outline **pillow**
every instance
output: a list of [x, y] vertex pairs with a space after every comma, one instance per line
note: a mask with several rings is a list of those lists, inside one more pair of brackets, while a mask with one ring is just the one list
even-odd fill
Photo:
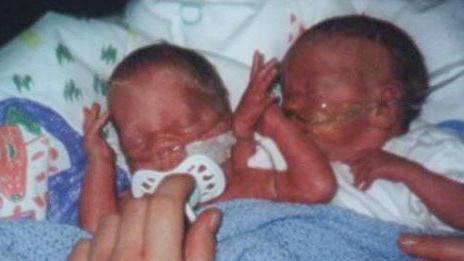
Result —
[[[19, 159], [16, 163], [0, 167], [0, 189], [0, 216], [5, 212], [16, 214], [12, 217], [27, 216], [42, 220], [45, 216], [46, 199], [49, 198], [47, 218], [54, 222], [76, 224], [78, 216], [78, 203], [85, 164], [85, 156], [82, 144], [83, 106], [89, 106], [94, 102], [100, 103], [104, 109], [106, 105], [105, 96], [108, 89], [106, 82], [116, 64], [131, 51], [139, 47], [158, 41], [159, 37], [144, 35], [120, 22], [90, 19], [80, 19], [49, 12], [28, 30], [0, 50], [0, 155], [7, 155], [7, 158], [0, 158], [1, 163], [10, 162], [13, 155]], [[248, 80], [248, 67], [236, 61], [222, 57], [215, 53], [199, 51], [214, 64], [225, 84], [235, 91], [231, 92], [230, 98], [232, 106], [236, 106]], [[109, 124], [104, 130], [105, 137], [116, 152], [118, 163], [117, 183], [119, 192], [128, 184], [127, 168], [124, 158], [118, 145], [118, 138], [114, 128]], [[30, 210], [34, 210], [39, 204], [42, 212], [32, 215]], [[26, 209], [22, 206], [27, 204], [36, 207]]]
[[[145, 32], [149, 32], [154, 36], [161, 35], [175, 43], [220, 54], [250, 66], [254, 50], [260, 50], [267, 59], [271, 57], [282, 58], [289, 46], [303, 30], [320, 21], [333, 16], [356, 13], [369, 15], [390, 21], [407, 31], [417, 43], [426, 58], [426, 63], [432, 76], [432, 85], [464, 74], [464, 29], [462, 31], [464, 2], [459, 0], [393, 0], [389, 1], [375, 0], [315, 0], [311, 1], [299, 0], [290, 1], [272, 0], [238, 0], [234, 1], [222, 0], [182, 1], [132, 0], [125, 11], [125, 19], [131, 26]], [[460, 77], [431, 95], [423, 109], [423, 118], [434, 123], [450, 119], [464, 119], [464, 108], [461, 104], [461, 100], [464, 95], [464, 77]], [[460, 63], [437, 75], [441, 68], [448, 68], [456, 62]]]
[[[9, 97], [20, 97], [32, 100], [51, 108], [68, 121], [71, 127], [81, 133], [83, 118], [82, 108], [96, 102], [106, 108], [105, 97], [107, 90], [106, 82], [114, 67], [123, 57], [131, 51], [150, 42], [145, 37], [125, 25], [93, 19], [79, 19], [54, 13], [48, 13], [29, 29], [0, 50], [0, 84], [2, 88], [0, 94], [0, 100]], [[115, 131], [109, 126], [105, 131], [111, 134]], [[117, 146], [117, 142], [111, 139], [112, 145]]]
[[356, 13], [365, 13], [393, 22], [411, 35], [424, 55], [431, 79], [431, 84], [435, 85], [457, 76], [456, 79], [430, 95], [423, 109], [422, 118], [434, 123], [451, 119], [464, 119], [464, 107], [461, 102], [464, 95], [464, 77], [461, 77], [464, 73], [464, 31], [461, 26], [464, 22], [464, 2], [459, 0], [398, 0], [390, 1], [352, 0], [356, 8]]
[[[16, 160], [14, 164], [6, 165], [9, 169], [1, 174], [0, 183], [0, 215], [9, 216], [13, 212], [14, 217], [25, 216], [41, 219], [45, 217], [46, 198], [49, 197], [48, 219], [58, 222], [77, 223], [77, 206], [85, 163], [85, 157], [81, 140], [83, 115], [82, 108], [96, 102], [105, 107], [106, 81], [116, 63], [129, 52], [138, 47], [149, 43], [144, 37], [124, 25], [91, 19], [78, 19], [54, 13], [48, 13], [35, 24], [0, 50], [0, 140], [2, 153], [6, 151], [7, 158], [1, 158], [6, 163]], [[123, 158], [119, 157], [118, 180], [119, 190], [126, 183]], [[116, 136], [113, 128], [109, 126], [104, 130], [112, 146], [119, 152]]]
[[70, 157], [61, 151], [66, 151], [64, 144], [47, 130], [40, 121], [36, 121], [33, 116], [26, 111], [28, 109], [27, 105], [19, 100], [15, 102], [11, 99], [0, 102], [0, 115], [1, 115], [0, 136], [0, 219], [30, 218], [40, 220], [45, 218], [48, 199], [47, 179], [71, 167]]
[[238, 61], [250, 65], [253, 52], [258, 49], [268, 57], [276, 57], [281, 58], [291, 42], [295, 40], [303, 26], [314, 23], [326, 17], [350, 13], [355, 10], [349, 1], [337, 0], [315, 0], [311, 1], [303, 0], [284, 1], [280, 0], [242, 0], [230, 1], [226, 0], [174, 1], [166, 1], [148, 0], [144, 1], [134, 0], [129, 3], [125, 13], [125, 18], [128, 24], [137, 29], [153, 36], [161, 36], [177, 44], [216, 53]]

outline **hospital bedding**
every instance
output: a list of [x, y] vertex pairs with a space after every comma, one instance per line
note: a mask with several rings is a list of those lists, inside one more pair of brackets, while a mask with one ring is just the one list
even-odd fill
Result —
[[[82, 107], [97, 102], [105, 106], [106, 82], [115, 64], [133, 49], [156, 41], [163, 40], [197, 49], [216, 65], [229, 90], [232, 106], [236, 105], [247, 83], [249, 67], [253, 51], [258, 49], [267, 57], [281, 57], [303, 29], [327, 17], [353, 13], [364, 13], [393, 21], [411, 34], [424, 54], [434, 85], [445, 83], [444, 87], [431, 94], [423, 110], [422, 118], [445, 128], [463, 133], [464, 107], [461, 103], [464, 96], [464, 77], [459, 77], [464, 71], [464, 31], [459, 27], [464, 21], [464, 3], [460, 1], [420, 0], [413, 1], [321, 0], [307, 1], [303, 0], [285, 1], [274, 0], [146, 1], [131, 1], [123, 17], [97, 20], [70, 17], [54, 13], [47, 14], [33, 26], [0, 50], [0, 125], [0, 136], [7, 131], [4, 124], [12, 122], [11, 111], [19, 113], [21, 121], [13, 121], [17, 131], [23, 134], [28, 140], [15, 139], [12, 144], [21, 148], [26, 156], [9, 172], [19, 171], [22, 177], [19, 181], [9, 177], [10, 183], [15, 183], [14, 190], [0, 191], [0, 206], [8, 207], [14, 215], [31, 217], [28, 206], [35, 204], [34, 208], [48, 208], [47, 218], [52, 222], [73, 224], [77, 223], [77, 205], [85, 160], [81, 143]], [[270, 139], [257, 136], [264, 147], [250, 160], [249, 165], [256, 167], [274, 167], [285, 170], [285, 162]], [[118, 154], [118, 185], [120, 190], [128, 184], [127, 169], [119, 149], [114, 128], [108, 125], [103, 132]], [[30, 140], [39, 139], [49, 140], [48, 144], [38, 143], [26, 146]], [[46, 205], [48, 197], [50, 204]]]
[[[393, 260], [398, 261], [409, 259], [396, 246], [396, 239], [405, 228], [395, 224], [382, 222], [368, 217], [359, 215], [348, 210], [327, 205], [311, 205], [276, 203], [259, 200], [235, 200], [218, 204], [224, 214], [221, 226], [217, 235], [217, 249], [216, 260], [221, 261], [236, 260], [249, 261], [260, 260], [287, 261], [292, 260]], [[20, 222], [0, 222], [0, 261], [3, 257], [9, 260], [64, 260], [71, 249], [72, 243], [79, 239], [88, 238], [88, 234], [72, 226], [42, 221], [40, 222], [24, 221]]]

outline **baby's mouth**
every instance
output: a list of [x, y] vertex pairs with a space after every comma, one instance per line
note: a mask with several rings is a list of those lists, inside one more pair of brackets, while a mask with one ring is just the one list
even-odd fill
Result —
[[136, 170], [144, 169], [150, 169], [160, 171], [166, 171], [174, 168], [180, 164], [185, 158], [185, 152], [180, 151], [175, 153], [172, 153], [168, 156], [164, 157], [152, 157], [144, 159], [135, 160], [131, 161], [131, 168], [133, 174]]

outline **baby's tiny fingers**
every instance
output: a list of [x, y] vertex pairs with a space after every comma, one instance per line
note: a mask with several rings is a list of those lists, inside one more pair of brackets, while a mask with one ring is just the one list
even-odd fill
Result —
[[97, 113], [97, 115], [100, 111], [100, 105], [98, 103], [94, 102], [92, 105], [91, 110]]
[[353, 185], [358, 188], [359, 188], [359, 184], [361, 184], [363, 179], [362, 176], [362, 174], [356, 170], [352, 170], [353, 178]]
[[362, 190], [366, 187], [367, 183], [367, 175], [362, 165], [354, 165], [351, 167], [351, 171], [353, 176], [353, 185], [359, 189]]
[[367, 191], [365, 190], [369, 189], [373, 182], [373, 179], [371, 178], [367, 175], [366, 176], [361, 182], [358, 186], [359, 189], [363, 191]]
[[97, 121], [96, 124], [100, 129], [107, 124], [110, 118], [110, 113], [107, 111], [103, 113]]
[[262, 57], [259, 51], [255, 51], [253, 55], [253, 60], [251, 69], [250, 80], [255, 78], [254, 77], [256, 76], [256, 72], [257, 73], [261, 63], [262, 63]]
[[108, 123], [110, 116], [109, 112], [105, 112], [101, 117], [96, 119], [96, 121], [92, 123], [92, 125], [89, 130], [89, 133], [97, 134], [101, 133], [100, 132], [107, 123]]
[[276, 67], [278, 63], [277, 59], [276, 58], [272, 58], [272, 59], [265, 64], [264, 64], [262, 69], [259, 71], [259, 75], [257, 75], [261, 78], [265, 77], [266, 74], [275, 70], [276, 72]]
[[88, 114], [90, 114], [90, 110], [86, 107], [84, 107], [83, 110], [84, 118], [83, 125], [83, 129], [84, 133], [87, 133], [91, 125], [90, 115]]
[[277, 75], [277, 70], [274, 68], [269, 69], [271, 70], [261, 72], [260, 78], [258, 83], [254, 86], [256, 86], [256, 88], [255, 92], [262, 93], [267, 93], [270, 88], [272, 85], [272, 83], [275, 79]]
[[267, 97], [265, 103], [264, 109], [266, 110], [270, 105], [275, 104], [276, 104], [276, 103], [279, 98], [275, 96], [270, 95], [268, 96]]

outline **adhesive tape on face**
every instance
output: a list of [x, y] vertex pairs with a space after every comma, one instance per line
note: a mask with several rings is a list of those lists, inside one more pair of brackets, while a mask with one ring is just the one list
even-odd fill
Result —
[[196, 182], [196, 187], [189, 200], [189, 205], [193, 207], [199, 202], [205, 202], [221, 195], [225, 188], [225, 176], [220, 166], [206, 156], [200, 155], [193, 155], [184, 160], [182, 163], [172, 170], [162, 172], [153, 170], [144, 169], [136, 171], [132, 179], [132, 185], [131, 189], [134, 197], [137, 198], [141, 197], [146, 194], [152, 194], [156, 189], [161, 181], [168, 175], [185, 174], [193, 176]]

